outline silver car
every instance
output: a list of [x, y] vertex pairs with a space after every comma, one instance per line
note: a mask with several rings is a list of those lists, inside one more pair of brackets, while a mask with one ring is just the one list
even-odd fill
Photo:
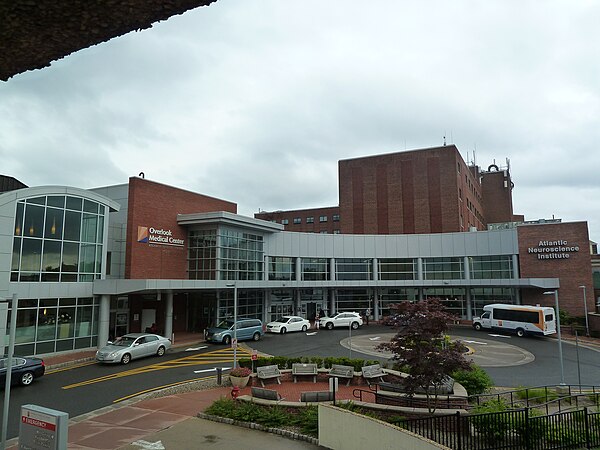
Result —
[[147, 333], [131, 333], [118, 338], [113, 342], [109, 341], [108, 345], [98, 350], [96, 354], [96, 361], [104, 363], [117, 363], [128, 364], [131, 360], [153, 355], [163, 356], [167, 350], [171, 347], [171, 341], [164, 337], [155, 334]]

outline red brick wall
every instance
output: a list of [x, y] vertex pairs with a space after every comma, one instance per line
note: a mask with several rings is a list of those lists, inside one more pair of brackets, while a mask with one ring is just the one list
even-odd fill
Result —
[[[339, 207], [327, 207], [321, 208], [297, 210], [291, 210], [255, 213], [254, 217], [258, 219], [280, 223], [286, 218], [289, 224], [283, 226], [286, 231], [316, 233], [326, 232], [330, 234], [340, 230], [340, 221], [333, 221], [333, 215], [339, 215]], [[327, 222], [320, 222], [320, 216], [327, 216]], [[293, 224], [294, 218], [300, 218], [300, 224]], [[307, 217], [313, 217], [313, 223], [307, 223]]]
[[[187, 228], [177, 225], [177, 214], [183, 214], [218, 211], [237, 212], [237, 204], [191, 192], [136, 177], [130, 177], [129, 182], [126, 265], [125, 272], [125, 278], [138, 279], [187, 279]], [[174, 247], [149, 243], [141, 243], [137, 241], [138, 226], [151, 227], [158, 229], [171, 230], [174, 238], [184, 239], [184, 247]]]
[[[471, 223], [480, 229], [484, 228], [480, 220], [470, 219], [465, 200], [464, 205], [459, 202], [458, 188], [468, 181], [471, 189], [463, 188], [463, 200], [467, 198], [481, 211], [480, 200], [480, 187], [476, 177], [471, 174], [455, 146], [450, 145], [442, 147], [380, 155], [339, 161], [338, 167], [339, 173], [340, 214], [342, 218], [342, 232], [360, 234], [398, 234], [431, 233], [464, 231], [469, 228], [461, 228], [459, 219], [461, 214], [465, 217], [465, 223]], [[459, 164], [462, 172], [457, 174]]]
[[487, 172], [483, 173], [481, 184], [482, 186], [484, 209], [485, 218], [487, 223], [496, 223], [509, 222], [513, 220], [512, 191], [511, 186], [512, 182], [508, 171], [499, 171], [497, 172]]
[[[520, 278], [560, 278], [560, 287], [558, 293], [560, 308], [565, 310], [572, 316], [584, 316], [583, 297], [583, 290], [578, 286], [586, 285], [587, 303], [588, 311], [595, 311], [594, 302], [588, 227], [587, 222], [573, 222], [569, 223], [560, 223], [533, 225], [525, 225], [517, 227], [519, 247]], [[542, 289], [522, 289], [522, 300], [524, 304], [540, 304], [546, 306], [554, 306], [555, 302], [553, 295], [544, 295]], [[578, 247], [578, 251], [559, 251], [560, 254], [568, 254], [569, 258], [557, 259], [538, 259], [539, 253], [533, 253], [528, 249], [557, 248]], [[540, 245], [543, 241], [553, 242], [564, 241], [557, 245]]]

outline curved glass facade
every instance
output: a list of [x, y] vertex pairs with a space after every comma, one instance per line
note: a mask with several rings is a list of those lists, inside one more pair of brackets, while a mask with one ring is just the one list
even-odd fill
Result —
[[101, 277], [104, 233], [104, 225], [106, 210], [105, 206], [93, 201], [79, 197], [62, 195], [50, 195], [29, 198], [17, 202], [13, 232], [13, 248], [11, 270], [11, 282], [89, 282]]

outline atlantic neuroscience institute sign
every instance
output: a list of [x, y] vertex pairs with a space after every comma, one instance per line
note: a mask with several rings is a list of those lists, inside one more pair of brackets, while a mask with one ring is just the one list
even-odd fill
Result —
[[184, 239], [173, 237], [172, 230], [162, 228], [158, 229], [153, 227], [138, 226], [137, 241], [143, 243], [180, 247], [184, 247]]
[[536, 254], [538, 260], [557, 259], [569, 259], [572, 253], [579, 252], [579, 245], [570, 244], [567, 240], [548, 241], [544, 240], [540, 240], [537, 246], [529, 247], [527, 252], [530, 254]]

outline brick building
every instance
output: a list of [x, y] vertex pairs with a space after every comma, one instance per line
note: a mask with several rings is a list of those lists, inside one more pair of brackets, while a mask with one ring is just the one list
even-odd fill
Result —
[[338, 227], [307, 227], [302, 218], [322, 216], [324, 209], [288, 210], [256, 213], [254, 217], [281, 223], [290, 231], [343, 233], [348, 234], [407, 234], [461, 232], [474, 229], [485, 230], [488, 223], [511, 222], [523, 217], [512, 214], [512, 191], [513, 185], [508, 167], [501, 170], [494, 163], [485, 171], [474, 165], [467, 165], [455, 145], [430, 148], [342, 160], [338, 162], [339, 212], [335, 207], [327, 208], [337, 219]]

